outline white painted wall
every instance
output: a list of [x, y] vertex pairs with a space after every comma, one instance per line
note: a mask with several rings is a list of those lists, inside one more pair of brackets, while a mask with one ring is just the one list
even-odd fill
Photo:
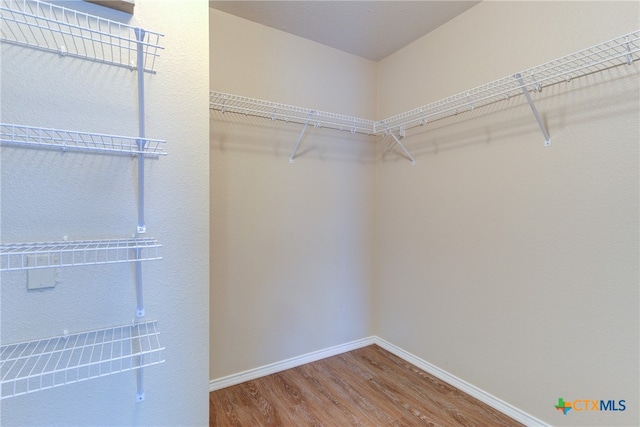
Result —
[[[211, 356], [210, 377], [215, 379], [361, 338], [370, 334], [373, 229], [374, 142], [367, 137], [310, 127], [301, 144], [295, 164], [289, 164], [289, 157], [302, 127], [212, 111], [211, 116]], [[375, 112], [375, 63], [211, 9], [211, 88], [220, 91], [349, 115], [371, 117]]]
[[[148, 235], [160, 240], [164, 260], [144, 263], [143, 270], [147, 319], [158, 319], [166, 363], [145, 369], [146, 402], [135, 403], [136, 373], [128, 372], [1, 401], [1, 425], [206, 425], [208, 418], [208, 339], [209, 250], [208, 131], [208, 1], [167, 1], [137, 0], [132, 23], [166, 35], [161, 44], [165, 47], [156, 63], [157, 74], [145, 76], [147, 137], [166, 139], [166, 158], [146, 161], [146, 219]], [[136, 182], [136, 160], [126, 157], [26, 149], [2, 146], [2, 242], [59, 240], [66, 235], [71, 239], [127, 237], [134, 233], [137, 221]], [[137, 102], [136, 73], [115, 67], [2, 44], [1, 107], [2, 122], [116, 134], [137, 135]], [[2, 343], [10, 343], [61, 334], [63, 330], [78, 331], [130, 323], [134, 317], [135, 293], [133, 266], [119, 265], [58, 269], [56, 289], [26, 292], [26, 272], [2, 273]], [[126, 15], [80, 1], [67, 1], [64, 5], [113, 19], [129, 21]]]
[[[552, 147], [547, 147], [526, 102], [522, 97], [410, 132], [405, 145], [418, 161], [415, 167], [395, 153], [386, 153], [378, 165], [376, 188], [376, 233], [374, 310], [375, 334], [552, 425], [638, 425], [639, 296], [638, 175], [639, 102], [638, 63], [545, 89], [533, 96], [552, 137]], [[638, 2], [484, 2], [378, 64], [378, 116], [384, 117], [426, 104], [637, 29], [639, 12]], [[571, 412], [566, 416], [552, 407], [561, 396], [567, 401], [579, 399], [626, 399], [626, 412]]]

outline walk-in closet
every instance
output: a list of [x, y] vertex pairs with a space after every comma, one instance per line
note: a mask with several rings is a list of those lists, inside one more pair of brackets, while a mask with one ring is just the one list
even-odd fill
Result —
[[0, 0], [0, 426], [404, 425], [504, 425], [628, 426], [640, 424], [640, 6], [639, 2], [379, 1]]
[[[223, 3], [211, 9], [211, 176], [211, 388], [215, 390], [374, 342], [528, 425], [624, 425], [639, 417], [627, 403], [625, 411], [563, 411], [556, 408], [559, 398], [616, 401], [637, 398], [638, 348], [638, 65], [633, 52], [638, 35], [638, 4], [609, 2], [482, 2], [474, 5], [416, 41], [379, 60], [370, 60], [291, 34], [296, 25], [273, 28], [257, 23], [261, 18]], [[310, 8], [308, 27], [323, 18], [323, 7]], [[403, 20], [387, 19], [379, 31], [403, 26]], [[371, 22], [366, 7], [353, 21]], [[340, 32], [329, 24], [325, 32]]]

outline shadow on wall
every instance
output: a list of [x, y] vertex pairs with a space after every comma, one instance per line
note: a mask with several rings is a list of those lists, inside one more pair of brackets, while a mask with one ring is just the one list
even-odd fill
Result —
[[[210, 142], [210, 148], [222, 152], [231, 151], [266, 155], [288, 163], [290, 157], [303, 129], [302, 125], [277, 121], [273, 122], [260, 118], [230, 113], [222, 113], [218, 111], [211, 111]], [[375, 163], [375, 141], [379, 137], [354, 134], [348, 131], [341, 132], [336, 130], [316, 128], [310, 126], [303, 135], [299, 148], [296, 153], [295, 160], [312, 159], [323, 161], [340, 161], [366, 164]]]

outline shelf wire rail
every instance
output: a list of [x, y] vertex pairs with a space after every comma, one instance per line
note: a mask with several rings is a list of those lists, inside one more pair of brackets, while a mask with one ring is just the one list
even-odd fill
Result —
[[[405, 137], [406, 130], [517, 96], [524, 95], [528, 102], [545, 139], [545, 145], [550, 145], [550, 137], [545, 125], [537, 110], [529, 93], [541, 91], [544, 86], [549, 86], [626, 64], [630, 65], [640, 58], [640, 29], [605, 42], [495, 81], [379, 121], [375, 121], [319, 111], [214, 91], [210, 91], [210, 108], [224, 113], [229, 112], [296, 123], [304, 125], [303, 133], [311, 122], [317, 127], [323, 127], [372, 135], [391, 135], [414, 165], [415, 161], [399, 140]], [[291, 164], [302, 134], [290, 159]]]
[[[0, 16], [2, 23], [0, 27], [0, 41], [57, 53], [63, 56], [75, 57], [135, 69], [137, 65], [137, 57], [138, 41], [135, 34], [136, 28], [129, 25], [37, 0], [0, 0]], [[143, 70], [154, 74], [155, 61], [163, 47], [159, 45], [162, 34], [144, 30], [146, 38], [143, 42], [145, 49]]]
[[275, 121], [282, 121], [318, 127], [369, 135], [374, 133], [374, 121], [366, 119], [283, 104], [214, 91], [210, 91], [210, 109], [224, 113], [229, 112], [269, 119]]
[[68, 384], [163, 363], [163, 353], [156, 320], [107, 328], [0, 346], [0, 373], [1, 399], [13, 397]]
[[[145, 138], [144, 140], [134, 137], [84, 132], [12, 124], [0, 123], [0, 143], [12, 145], [58, 149], [66, 151], [103, 152], [121, 154], [136, 155], [140, 154], [147, 157], [156, 157], [167, 154], [163, 150], [164, 140], [152, 139]], [[141, 152], [140, 148], [141, 144], [143, 148]]]
[[128, 239], [117, 239], [66, 241], [31, 243], [6, 243], [0, 244], [0, 271], [6, 271], [45, 268], [120, 263], [163, 259], [159, 253], [160, 244], [153, 238], [132, 238]]
[[392, 128], [402, 131], [434, 121], [523, 94], [523, 87], [528, 92], [539, 91], [544, 87], [605, 70], [625, 64], [629, 65], [640, 58], [640, 30], [638, 30], [611, 40], [557, 59], [452, 96], [376, 122], [374, 128], [376, 133]]

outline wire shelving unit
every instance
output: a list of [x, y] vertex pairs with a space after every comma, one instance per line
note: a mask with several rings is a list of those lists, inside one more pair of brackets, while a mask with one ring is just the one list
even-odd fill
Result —
[[105, 264], [154, 260], [162, 259], [159, 253], [160, 244], [153, 238], [132, 238], [126, 239], [88, 240], [29, 243], [12, 243], [0, 245], [0, 271], [24, 270], [30, 269]]
[[118, 22], [37, 0], [1, 0], [0, 5], [0, 12], [3, 24], [0, 31], [2, 41], [56, 53], [65, 56], [76, 57], [129, 68], [137, 69], [137, 52], [139, 43], [144, 46], [143, 71], [154, 73], [155, 61], [163, 47], [159, 45], [162, 34], [144, 30]]
[[0, 349], [1, 400], [3, 399], [95, 378], [158, 364], [164, 362], [156, 320], [60, 336], [13, 344], [3, 345]]
[[[341, 130], [348, 130], [369, 135], [390, 135], [414, 165], [415, 161], [399, 140], [406, 136], [405, 131], [409, 129], [472, 110], [520, 95], [524, 95], [530, 106], [544, 136], [546, 145], [550, 145], [550, 137], [531, 97], [530, 92], [539, 92], [545, 87], [624, 65], [629, 65], [640, 59], [640, 29], [591, 47], [483, 85], [423, 106], [377, 121], [323, 112], [213, 91], [210, 91], [210, 108], [217, 111], [237, 113], [276, 120], [282, 120], [307, 125], [313, 124], [317, 126]], [[295, 148], [290, 161], [294, 162]], [[356, 123], [356, 126], [349, 127], [349, 123]], [[300, 142], [299, 137], [296, 149]]]
[[374, 121], [366, 119], [294, 106], [214, 91], [210, 91], [210, 109], [224, 113], [229, 112], [281, 121], [303, 124], [307, 124], [318, 127], [369, 135], [374, 133]]
[[[139, 154], [150, 157], [156, 157], [167, 154], [163, 150], [164, 140], [152, 139], [142, 139], [135, 137], [114, 135], [73, 131], [12, 124], [0, 123], [0, 143], [5, 144], [39, 148], [59, 149], [65, 151], [103, 152], [108, 153], [135, 155]], [[142, 145], [143, 150], [139, 150]]]
[[162, 34], [37, 0], [0, 0], [0, 42], [5, 43], [130, 69], [137, 71], [138, 137], [133, 137], [0, 123], [0, 143], [24, 147], [135, 155], [137, 159], [138, 220], [135, 237], [124, 239], [112, 239], [0, 244], [0, 271], [9, 271], [129, 262], [135, 264], [136, 297], [135, 324], [2, 346], [0, 362], [1, 398], [10, 397], [124, 371], [136, 370], [137, 383], [136, 402], [144, 401], [143, 367], [163, 362], [156, 322], [140, 322], [145, 315], [143, 300], [142, 261], [161, 259], [157, 239], [140, 237], [146, 233], [144, 214], [144, 167], [146, 158], [164, 155], [163, 140], [145, 138], [145, 74], [155, 74], [156, 60], [163, 48], [160, 44]]
[[457, 114], [523, 94], [523, 87], [529, 92], [534, 91], [540, 91], [543, 87], [563, 82], [567, 82], [573, 79], [622, 65], [629, 64], [636, 60], [640, 59], [640, 30], [639, 30], [543, 64], [500, 79], [495, 81], [443, 99], [376, 122], [375, 127], [376, 133], [387, 129], [407, 129]]

